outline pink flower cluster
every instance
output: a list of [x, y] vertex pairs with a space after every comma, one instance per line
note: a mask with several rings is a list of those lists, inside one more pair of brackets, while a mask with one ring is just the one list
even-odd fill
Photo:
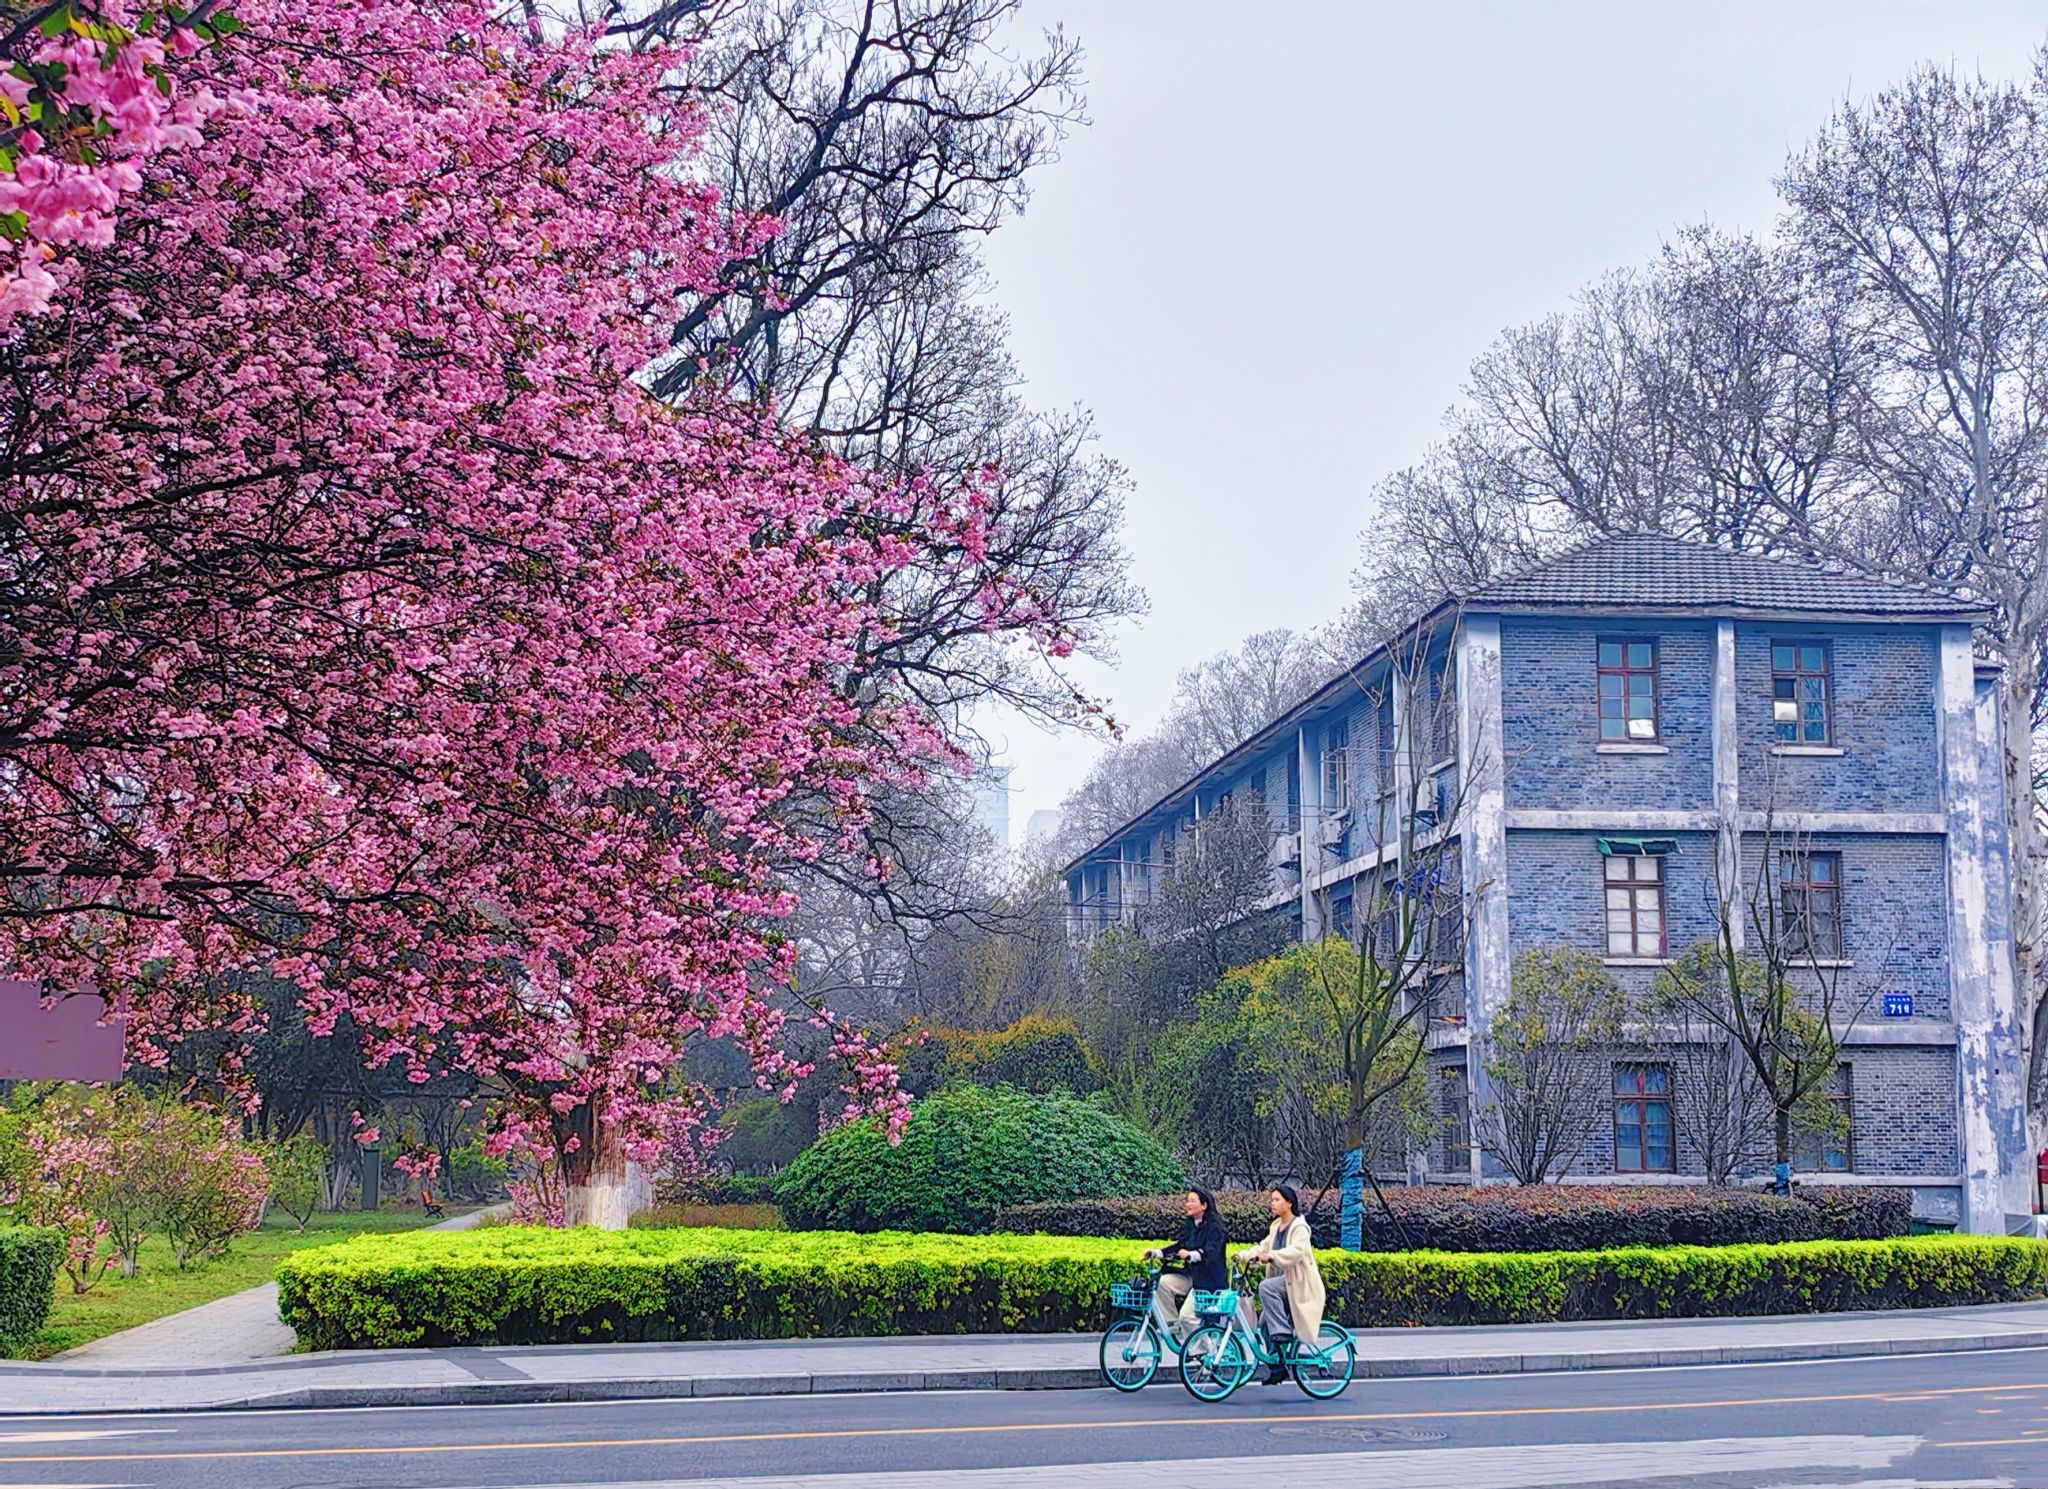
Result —
[[121, 203], [142, 188], [144, 167], [165, 150], [200, 144], [203, 124], [221, 108], [221, 100], [207, 88], [181, 89], [166, 62], [165, 42], [138, 29], [168, 30], [172, 51], [187, 56], [199, 49], [191, 27], [169, 28], [169, 9], [135, 11], [122, 0], [68, 0], [41, 9], [42, 25], [18, 24], [0, 71], [0, 249], [0, 328], [17, 315], [46, 312], [60, 285], [50, 266], [62, 248], [110, 244]]
[[[229, 973], [260, 967], [296, 982], [317, 1033], [350, 1020], [371, 1063], [475, 1072], [505, 1094], [496, 1145], [558, 1156], [574, 1176], [609, 1151], [651, 1154], [703, 1097], [667, 1084], [686, 1045], [735, 1040], [770, 1088], [797, 1080], [776, 998], [792, 956], [772, 927], [792, 906], [778, 869], [858, 830], [873, 782], [911, 781], [953, 747], [897, 680], [863, 670], [864, 639], [890, 630], [875, 578], [911, 567], [955, 588], [991, 631], [1056, 645], [1057, 627], [979, 564], [982, 496], [892, 488], [722, 396], [671, 409], [648, 398], [633, 375], [663, 349], [661, 307], [716, 287], [718, 269], [769, 229], [734, 217], [687, 170], [701, 121], [662, 84], [676, 59], [609, 49], [587, 34], [537, 40], [479, 6], [438, 0], [250, 1], [233, 42], [178, 60], [180, 97], [238, 100], [206, 118], [203, 145], [164, 153], [111, 242], [99, 227], [74, 239], [80, 271], [52, 311], [0, 329], [9, 467], [0, 494], [0, 586], [22, 626], [0, 661], [0, 854], [30, 913], [0, 920], [0, 961], [58, 986], [97, 983], [126, 999], [137, 1057], [154, 1060], [193, 1030], [256, 1028], [256, 1006]], [[851, 1107], [904, 1117], [891, 1063], [835, 1025]]]

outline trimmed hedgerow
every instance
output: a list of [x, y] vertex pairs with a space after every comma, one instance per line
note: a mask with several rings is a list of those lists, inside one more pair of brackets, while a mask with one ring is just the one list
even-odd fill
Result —
[[[1836, 1239], [1883, 1239], [1908, 1233], [1911, 1194], [1895, 1188], [1808, 1189], [1788, 1198], [1734, 1188], [1547, 1185], [1523, 1187], [1402, 1186], [1382, 1191], [1401, 1223], [1399, 1230], [1369, 1194], [1364, 1241], [1366, 1250], [1517, 1251], [1590, 1250], [1627, 1246], [1722, 1245]], [[1177, 1233], [1182, 1218], [1182, 1194], [1012, 1205], [997, 1213], [995, 1229], [1022, 1234], [1083, 1235], [1156, 1240]], [[1264, 1235], [1269, 1219], [1266, 1191], [1225, 1191], [1216, 1196], [1230, 1239], [1245, 1244]], [[1315, 1199], [1318, 1237], [1334, 1240], [1335, 1194], [1302, 1195], [1305, 1208]]]
[[64, 1256], [65, 1234], [53, 1228], [0, 1226], [0, 1354], [15, 1353], [42, 1330], [52, 1305], [55, 1276]]
[[1036, 1095], [1009, 1087], [989, 1089], [961, 1084], [919, 1100], [897, 1146], [889, 1144], [876, 1118], [831, 1131], [802, 1153], [778, 1178], [774, 1193], [789, 1227], [804, 1230], [977, 1232], [987, 1230], [1000, 1204], [1104, 1194], [1158, 1192], [1181, 1182], [1180, 1166], [1149, 1134], [1097, 1103], [1062, 1093]]
[[[1094, 1330], [1106, 1325], [1106, 1285], [1134, 1273], [1138, 1257], [1131, 1241], [1054, 1237], [738, 1232], [712, 1229], [566, 1232], [509, 1227], [481, 1231], [373, 1236], [293, 1255], [279, 1265], [280, 1313], [313, 1348]], [[2009, 1238], [1920, 1237], [1890, 1240], [1630, 1249], [1585, 1253], [1320, 1253], [1336, 1316], [1355, 1327], [1777, 1313], [2004, 1302], [2048, 1296], [2048, 1244]]]

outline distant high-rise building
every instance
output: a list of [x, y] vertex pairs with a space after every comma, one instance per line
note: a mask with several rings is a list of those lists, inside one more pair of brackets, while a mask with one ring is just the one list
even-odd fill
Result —
[[1010, 845], [1010, 766], [990, 764], [975, 770], [969, 783], [976, 821], [988, 834], [998, 849], [1007, 850]]
[[1026, 820], [1024, 831], [1024, 840], [1027, 845], [1034, 845], [1050, 841], [1058, 835], [1062, 820], [1062, 814], [1057, 808], [1040, 808], [1032, 812]]

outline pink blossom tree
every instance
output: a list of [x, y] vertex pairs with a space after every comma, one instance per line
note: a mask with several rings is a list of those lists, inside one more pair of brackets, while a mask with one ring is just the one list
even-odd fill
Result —
[[[0, 967], [118, 995], [143, 1062], [197, 1029], [253, 1030], [261, 1016], [238, 973], [260, 969], [291, 979], [319, 1031], [347, 1017], [371, 1063], [477, 1074], [501, 1095], [497, 1140], [558, 1164], [567, 1218], [621, 1219], [604, 1197], [694, 1097], [670, 1073], [692, 1040], [738, 1040], [769, 1090], [807, 1073], [783, 1049], [790, 951], [773, 928], [792, 906], [776, 868], [856, 840], [870, 792], [958, 756], [902, 664], [868, 665], [891, 626], [888, 577], [914, 571], [993, 638], [1058, 652], [1070, 643], [1042, 581], [992, 564], [982, 537], [986, 495], [875, 478], [709, 389], [668, 407], [635, 381], [662, 341], [651, 307], [702, 289], [774, 224], [734, 218], [688, 174], [698, 118], [663, 85], [674, 58], [606, 49], [590, 34], [540, 38], [473, 4], [412, 0], [240, 5], [234, 43], [165, 60], [177, 97], [222, 99], [199, 143], [157, 157], [161, 189], [136, 196], [112, 240], [81, 245], [72, 282], [46, 313], [5, 327], [0, 550]], [[830, 1026], [853, 1108], [903, 1114], [891, 1067], [854, 1030]]]

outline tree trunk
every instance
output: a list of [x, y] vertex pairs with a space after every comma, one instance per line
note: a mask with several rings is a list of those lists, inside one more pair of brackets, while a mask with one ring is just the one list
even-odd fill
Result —
[[1789, 1106], [1777, 1106], [1774, 1113], [1774, 1157], [1777, 1164], [1789, 1170], [1791, 1158], [1791, 1128], [1792, 1112]]
[[2010, 658], [2001, 680], [2004, 691], [2004, 767], [2013, 896], [2011, 936], [2014, 959], [2014, 985], [2026, 1041], [2029, 1138], [2039, 1138], [2048, 1102], [2048, 1001], [2042, 997], [2037, 942], [2043, 908], [2040, 866], [2042, 844], [2034, 785], [2032, 751], [2032, 708], [2038, 682], [2032, 668]]
[[564, 1157], [564, 1222], [569, 1225], [588, 1225], [607, 1230], [625, 1230], [631, 1215], [653, 1203], [652, 1180], [642, 1166], [629, 1160], [617, 1137], [603, 1123], [593, 1121], [586, 1127], [578, 1150]]

